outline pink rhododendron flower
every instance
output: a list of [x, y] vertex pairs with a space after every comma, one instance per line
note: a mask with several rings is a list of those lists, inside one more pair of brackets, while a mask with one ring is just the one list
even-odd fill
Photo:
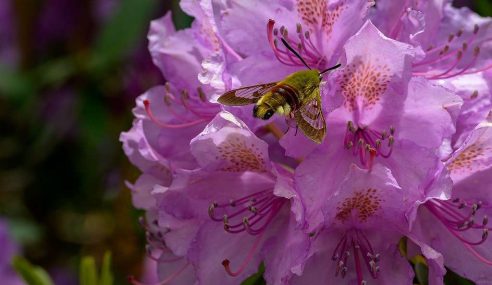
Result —
[[[490, 171], [492, 167], [491, 159], [492, 151], [492, 123], [484, 122], [471, 132], [469, 136], [460, 148], [456, 150], [446, 164], [453, 183], [453, 191], [451, 197], [429, 199], [420, 208], [413, 231], [415, 236], [442, 254], [444, 258], [444, 265], [479, 284], [489, 284], [492, 272], [492, 261], [491, 242], [488, 238], [490, 227], [488, 223], [488, 218], [492, 212], [491, 203], [492, 198], [489, 186], [492, 178]], [[442, 280], [444, 272], [431, 272], [438, 276], [430, 277]]]
[[[135, 207], [146, 210], [142, 225], [147, 232], [148, 256], [158, 262], [160, 284], [238, 284], [263, 266], [266, 284], [413, 284], [414, 272], [408, 258], [399, 246], [405, 240], [412, 252], [425, 258], [429, 269], [429, 284], [442, 284], [446, 267], [480, 284], [492, 283], [492, 252], [489, 238], [490, 178], [492, 139], [490, 128], [491, 95], [490, 22], [465, 9], [455, 9], [446, 1], [389, 1], [345, 0], [334, 1], [312, 0], [246, 1], [184, 0], [180, 3], [184, 11], [196, 18], [190, 29], [175, 31], [169, 15], [152, 22], [149, 37], [151, 55], [167, 80], [165, 85], [152, 88], [137, 99], [133, 127], [120, 136], [126, 154], [143, 174], [133, 183], [129, 183]], [[321, 145], [314, 143], [277, 115], [267, 122], [252, 117], [253, 106], [225, 107], [216, 102], [224, 91], [243, 86], [280, 81], [288, 74], [307, 68], [286, 45], [297, 51], [310, 68], [323, 69], [338, 63], [342, 66], [323, 77], [320, 87], [327, 134]]]

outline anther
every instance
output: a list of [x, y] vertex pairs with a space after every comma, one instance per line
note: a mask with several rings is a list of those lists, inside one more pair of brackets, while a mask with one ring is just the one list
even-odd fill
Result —
[[474, 99], [478, 97], [479, 93], [478, 94], [478, 90], [475, 90], [470, 97], [470, 99]]
[[347, 268], [346, 266], [342, 268], [341, 274], [342, 278], [345, 277], [348, 270], [348, 266]]
[[286, 28], [283, 26], [281, 26], [280, 30], [280, 34], [285, 38], [289, 37], [288, 36], [288, 33], [287, 28]]
[[302, 33], [302, 27], [300, 23], [297, 23], [296, 26], [297, 33]]
[[475, 203], [474, 203], [471, 208], [472, 208], [472, 215], [475, 215], [476, 211], [479, 209], [479, 205]]
[[390, 134], [393, 135], [394, 135], [395, 131], [395, 129], [392, 125], [390, 128]]
[[449, 46], [447, 45], [440, 51], [439, 55], [442, 55], [449, 51]]
[[477, 34], [479, 30], [479, 26], [476, 24], [475, 24], [473, 33], [476, 34]]
[[483, 229], [482, 238], [482, 240], [486, 240], [488, 236], [488, 229]]
[[379, 148], [380, 148], [382, 144], [382, 140], [381, 139], [377, 139], [376, 142], [376, 147]]
[[166, 105], [169, 106], [171, 105], [171, 96], [170, 94], [166, 94], [163, 96], [163, 100]]
[[480, 53], [480, 47], [476, 46], [478, 47], [475, 47], [473, 55], [475, 56], [473, 57], [477, 57]]
[[207, 100], [206, 96], [201, 87], [198, 87], [197, 90], [197, 92], [201, 101], [204, 102], [208, 101]]
[[463, 34], [463, 30], [461, 29], [457, 32], [456, 36], [459, 37]]
[[485, 226], [488, 224], [488, 216], [484, 216], [482, 221], [482, 225]]
[[273, 43], [276, 50], [277, 48], [278, 50], [278, 43], [277, 39], [274, 39]]
[[353, 146], [353, 142], [351, 141], [349, 141], [346, 146], [348, 149], [352, 148]]
[[457, 58], [459, 61], [462, 57], [462, 51], [458, 51], [457, 54]]
[[466, 51], [468, 47], [468, 45], [465, 41], [465, 43], [463, 43], [462, 48], [463, 51]]
[[350, 132], [355, 133], [356, 129], [352, 121], [348, 121], [347, 123], [347, 127]]
[[375, 261], [374, 260], [370, 260], [369, 262], [370, 270], [374, 273], [378, 272], [377, 271], [377, 265]]
[[389, 136], [388, 141], [388, 146], [391, 147], [394, 143], [395, 141], [394, 136], [390, 135], [392, 136]]
[[181, 96], [183, 100], [188, 100], [189, 98], [189, 94], [187, 90], [182, 90], [181, 92]]
[[212, 216], [210, 217], [214, 216], [215, 209], [216, 205], [217, 204], [214, 203], [210, 204], [208, 210], [209, 216]]
[[448, 38], [448, 42], [450, 42], [454, 39], [455, 35], [454, 34], [450, 34]]
[[308, 31], [307, 30], [304, 34], [305, 38], [308, 39], [310, 38], [310, 32]]

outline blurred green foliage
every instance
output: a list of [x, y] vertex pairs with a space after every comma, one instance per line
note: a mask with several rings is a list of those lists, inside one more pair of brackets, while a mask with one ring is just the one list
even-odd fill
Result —
[[[79, 285], [113, 285], [113, 275], [111, 269], [111, 254], [107, 251], [104, 255], [99, 275], [95, 259], [91, 256], [84, 256], [80, 262], [79, 277]], [[28, 261], [21, 257], [14, 257], [13, 262], [13, 266], [18, 273], [27, 285], [55, 285], [48, 273], [41, 267], [33, 265]]]
[[23, 258], [19, 257], [15, 257], [13, 260], [13, 266], [18, 273], [28, 285], [53, 285], [53, 282], [46, 271], [40, 267], [32, 265], [31, 263]]

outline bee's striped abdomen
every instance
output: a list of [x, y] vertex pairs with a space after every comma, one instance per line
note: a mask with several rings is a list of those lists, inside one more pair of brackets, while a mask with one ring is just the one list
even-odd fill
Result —
[[292, 111], [293, 111], [297, 110], [300, 106], [299, 95], [297, 91], [293, 87], [289, 85], [284, 83], [281, 83], [273, 87], [271, 91], [273, 94], [277, 94], [283, 97], [288, 105], [291, 107]]

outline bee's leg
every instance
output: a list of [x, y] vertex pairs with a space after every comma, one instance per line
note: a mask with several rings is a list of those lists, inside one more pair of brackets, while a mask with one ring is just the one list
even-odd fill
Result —
[[297, 136], [298, 129], [298, 125], [296, 125], [296, 129], [295, 136]]
[[290, 125], [289, 118], [286, 117], [285, 120], [287, 127], [286, 132], [285, 130], [284, 135], [287, 134], [287, 133], [290, 129]]
[[294, 116], [292, 112], [286, 117], [285, 118], [287, 126], [287, 129], [284, 134], [285, 134], [289, 131], [292, 126], [293, 128], [292, 124], [294, 121], [294, 119], [295, 121]]

